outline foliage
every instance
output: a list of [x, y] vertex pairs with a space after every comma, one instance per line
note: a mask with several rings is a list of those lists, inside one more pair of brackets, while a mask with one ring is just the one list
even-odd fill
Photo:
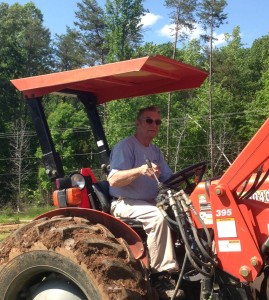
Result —
[[[43, 17], [41, 11], [35, 7], [32, 1], [22, 6], [17, 3], [10, 6], [2, 2], [0, 5], [0, 34], [1, 38], [0, 49], [0, 55], [1, 59], [0, 64], [0, 120], [2, 137], [0, 151], [1, 166], [0, 167], [1, 172], [0, 181], [1, 188], [0, 203], [4, 203], [8, 200], [16, 197], [13, 190], [10, 186], [10, 182], [15, 174], [10, 166], [9, 155], [9, 138], [11, 135], [12, 128], [17, 120], [22, 120], [26, 127], [33, 128], [29, 124], [28, 112], [23, 101], [21, 96], [15, 91], [14, 87], [10, 84], [9, 80], [14, 78], [30, 76], [50, 72], [53, 66], [53, 62], [50, 33], [43, 25]], [[33, 156], [34, 148], [30, 148], [29, 156]], [[31, 185], [35, 189], [35, 183]], [[35, 143], [30, 144], [34, 147]]]
[[[245, 134], [241, 131], [246, 121], [244, 112], [252, 101], [255, 92], [251, 80], [251, 72], [248, 59], [249, 51], [242, 46], [240, 28], [236, 26], [231, 35], [226, 34], [227, 45], [215, 51], [213, 58], [215, 62], [213, 70], [214, 72], [214, 90], [217, 83], [222, 89], [221, 95], [229, 95], [224, 99], [220, 96], [213, 98], [215, 103], [220, 103], [219, 106], [214, 105], [213, 112], [222, 112], [224, 118], [220, 120], [225, 124], [227, 119], [229, 122], [226, 129], [230, 128], [229, 130], [232, 135], [228, 134], [229, 139], [233, 141], [233, 144], [229, 145], [229, 156], [231, 161], [238, 155], [238, 149], [243, 147], [245, 143]], [[214, 138], [220, 140], [221, 137], [216, 135], [215, 133]], [[222, 99], [221, 104], [218, 99]], [[213, 122], [218, 122], [218, 119]]]
[[88, 165], [87, 159], [87, 155], [95, 151], [90, 145], [89, 140], [94, 141], [90, 134], [89, 125], [86, 114], [80, 104], [72, 99], [66, 99], [65, 101], [58, 103], [54, 110], [48, 117], [48, 123], [50, 128], [52, 128], [51, 134], [56, 146], [56, 151], [59, 152], [63, 160], [64, 169], [67, 173], [78, 169], [84, 166]]
[[199, 68], [204, 68], [202, 69], [208, 70], [208, 65], [207, 56], [201, 55], [201, 52], [202, 46], [200, 41], [196, 39], [192, 39], [188, 44], [183, 44], [181, 51], [181, 55], [179, 56], [180, 60], [184, 61], [186, 63], [190, 64]]
[[104, 16], [105, 14], [104, 10], [99, 6], [96, 0], [82, 0], [82, 3], [77, 3], [78, 11], [75, 13], [77, 20], [75, 24], [78, 28], [82, 45], [85, 53], [85, 59], [88, 65], [102, 64], [106, 62], [106, 57], [109, 51], [108, 44], [105, 42], [106, 36], [107, 27]]
[[213, 56], [213, 40], [215, 39], [214, 34], [215, 29], [220, 27], [224, 22], [228, 15], [223, 12], [225, 7], [227, 4], [226, 0], [202, 0], [197, 14], [200, 20], [202, 27], [205, 32], [201, 37], [205, 42], [208, 42], [208, 45], [205, 45], [205, 53], [207, 53], [209, 60], [208, 64], [209, 68], [209, 78], [208, 76], [209, 84], [208, 92], [209, 104], [209, 140], [210, 164], [210, 168], [211, 176], [214, 177], [215, 175], [216, 160], [216, 156], [214, 150], [214, 140], [213, 107], [213, 69], [214, 65]]
[[75, 69], [81, 67], [87, 63], [85, 58], [84, 51], [78, 32], [72, 29], [68, 28], [66, 34], [56, 35], [55, 46], [56, 63], [55, 63], [57, 71], [65, 71]]
[[6, 3], [0, 3], [0, 27], [1, 45], [0, 49], [1, 59], [0, 72], [15, 76], [30, 76], [50, 71], [52, 56], [52, 52], [50, 46], [51, 41], [49, 30], [42, 25], [43, 21], [43, 16], [40, 10], [36, 8], [32, 2], [30, 2], [22, 6], [17, 3], [9, 7]]
[[179, 40], [183, 40], [187, 38], [188, 37], [188, 33], [192, 31], [195, 27], [195, 13], [197, 5], [197, 0], [180, 0], [182, 1], [174, 0], [165, 0], [165, 6], [171, 9], [170, 16], [172, 23], [175, 27], [175, 33], [176, 37], [175, 39], [175, 43], [177, 43], [179, 36]]
[[146, 12], [144, 9], [142, 4], [143, 0], [106, 0], [106, 7], [105, 19], [106, 27], [106, 42], [109, 49], [108, 56], [108, 61], [110, 62], [119, 61], [131, 58], [134, 51], [142, 42], [142, 35], [141, 28], [142, 30], [141, 18]]
[[155, 44], [151, 42], [149, 43], [150, 42], [146, 43], [142, 46], [137, 47], [135, 52], [133, 55], [134, 58], [137, 58], [147, 56], [153, 56], [159, 54], [159, 55], [163, 55], [169, 57], [173, 56], [172, 55], [173, 49], [172, 43], [169, 42], [164, 44], [158, 45]]
[[262, 87], [257, 90], [254, 100], [250, 104], [248, 108], [248, 112], [246, 116], [246, 124], [243, 129], [246, 139], [250, 139], [256, 132], [259, 127], [264, 123], [268, 116], [269, 110], [269, 56], [264, 64], [264, 68], [260, 79], [258, 84]]
[[212, 29], [218, 28], [222, 25], [227, 18], [227, 14], [223, 12], [225, 7], [227, 6], [227, 1], [225, 0], [202, 0], [199, 4], [199, 9], [197, 13], [198, 17], [201, 20], [199, 21], [206, 33], [206, 34], [201, 35], [201, 38], [205, 40], [205, 41], [209, 41], [211, 33], [210, 32], [210, 28], [214, 28]]

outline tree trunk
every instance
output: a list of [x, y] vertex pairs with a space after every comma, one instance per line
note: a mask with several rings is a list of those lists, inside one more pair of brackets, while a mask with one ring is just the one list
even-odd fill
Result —
[[[166, 150], [166, 160], [169, 165], [170, 157], [170, 143], [169, 145], [170, 137], [170, 123], [171, 105], [171, 98], [172, 92], [168, 93], [167, 112], [167, 131]], [[172, 58], [175, 59], [177, 46], [178, 37], [179, 27], [179, 18], [180, 6], [181, 0], [179, 0], [178, 3], [177, 12], [177, 16], [175, 30], [175, 37], [173, 47], [173, 51]]]

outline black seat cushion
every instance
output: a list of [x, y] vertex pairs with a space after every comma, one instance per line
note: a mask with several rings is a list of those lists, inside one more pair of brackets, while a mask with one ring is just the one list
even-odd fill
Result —
[[[101, 181], [94, 183], [92, 186], [96, 196], [94, 200], [94, 203], [92, 204], [93, 208], [107, 213], [110, 213], [110, 206], [112, 198], [110, 194], [109, 193], [109, 185], [108, 181]], [[145, 236], [145, 233], [141, 222], [137, 220], [129, 218], [120, 218], [120, 220], [127, 224], [141, 236]]]
[[108, 181], [103, 180], [105, 181], [100, 181], [93, 184], [93, 189], [97, 197], [97, 198], [94, 205], [96, 209], [109, 213], [110, 211], [111, 197], [109, 193], [109, 185]]

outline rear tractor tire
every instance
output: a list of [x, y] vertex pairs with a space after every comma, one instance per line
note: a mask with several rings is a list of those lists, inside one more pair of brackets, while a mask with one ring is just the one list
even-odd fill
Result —
[[116, 239], [107, 228], [99, 224], [93, 226], [87, 219], [72, 217], [55, 217], [51, 219], [45, 218], [31, 222], [13, 233], [0, 244], [0, 283], [1, 299], [6, 300], [50, 299], [52, 294], [54, 300], [128, 300], [153, 299], [147, 278], [147, 274], [140, 261], [136, 260], [131, 253], [127, 244], [123, 239]]

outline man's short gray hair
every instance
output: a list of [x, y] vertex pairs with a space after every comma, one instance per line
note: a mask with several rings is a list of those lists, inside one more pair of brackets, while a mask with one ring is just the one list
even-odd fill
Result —
[[137, 114], [137, 120], [141, 118], [142, 114], [147, 111], [157, 112], [159, 115], [161, 112], [161, 111], [160, 107], [155, 105], [153, 105], [143, 108], [140, 109]]

